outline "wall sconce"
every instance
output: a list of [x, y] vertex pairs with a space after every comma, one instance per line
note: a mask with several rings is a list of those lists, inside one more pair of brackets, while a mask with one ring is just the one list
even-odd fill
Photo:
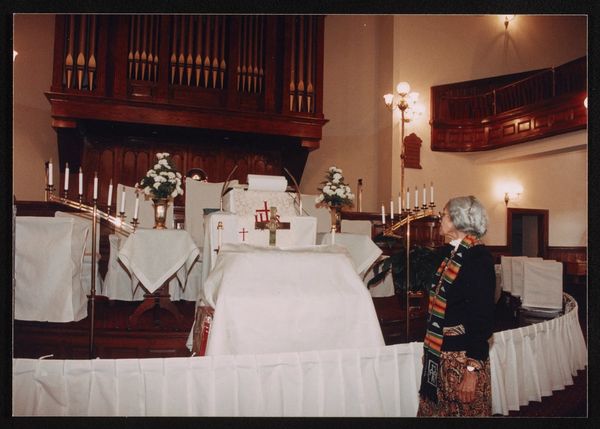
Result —
[[587, 109], [588, 107], [588, 97], [586, 96], [583, 103], [585, 108]]
[[397, 97], [390, 93], [383, 95], [385, 105], [392, 111], [397, 108], [401, 113], [401, 139], [400, 143], [401, 153], [401, 175], [400, 192], [404, 190], [405, 149], [405, 124], [415, 119], [423, 114], [425, 110], [424, 106], [418, 102], [419, 94], [418, 92], [411, 92], [411, 88], [408, 82], [399, 82], [396, 87]]
[[513, 21], [515, 19], [516, 15], [504, 15], [504, 19], [503, 19], [505, 30], [507, 30], [509, 23]]
[[507, 206], [510, 200], [519, 200], [520, 196], [521, 196], [521, 192], [505, 192], [504, 197], [505, 206]]

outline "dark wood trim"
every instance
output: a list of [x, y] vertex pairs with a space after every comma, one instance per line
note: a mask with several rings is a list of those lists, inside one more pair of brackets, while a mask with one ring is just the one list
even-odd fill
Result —
[[512, 249], [512, 215], [515, 214], [537, 216], [538, 218], [538, 247], [541, 253], [539, 256], [545, 259], [547, 258], [548, 250], [549, 224], [549, 210], [545, 209], [531, 209], [507, 208], [507, 236], [506, 241], [508, 249]]

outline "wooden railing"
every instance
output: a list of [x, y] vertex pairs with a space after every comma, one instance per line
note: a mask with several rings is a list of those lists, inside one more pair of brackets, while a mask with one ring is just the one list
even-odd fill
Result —
[[522, 73], [432, 87], [431, 91], [432, 107], [432, 149], [443, 151], [468, 151], [492, 149], [587, 127], [587, 111], [583, 104], [587, 89], [587, 56], [554, 68], [543, 69]]

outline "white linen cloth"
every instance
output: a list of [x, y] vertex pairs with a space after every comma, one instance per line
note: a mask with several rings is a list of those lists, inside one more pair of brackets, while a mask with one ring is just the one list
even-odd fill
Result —
[[199, 254], [199, 250], [187, 231], [170, 229], [159, 230], [139, 228], [128, 237], [119, 252], [119, 258], [130, 273], [134, 283], [141, 282], [151, 294], [164, 284], [175, 273], [181, 285], [185, 289], [187, 275]]
[[[204, 209], [219, 209], [220, 205], [221, 193], [223, 189], [224, 182], [214, 183], [196, 181], [188, 178], [185, 179], [185, 229], [188, 231], [199, 248], [202, 248], [204, 243]], [[238, 185], [238, 180], [232, 180], [228, 185], [233, 186]]]
[[284, 192], [287, 188], [288, 184], [287, 179], [283, 176], [263, 175], [251, 174], [247, 174], [248, 186], [248, 190], [255, 191], [263, 191]]
[[[86, 294], [87, 295], [91, 293], [92, 253], [92, 223], [91, 218], [84, 217], [82, 214], [75, 212], [69, 212], [55, 211], [55, 217], [68, 217], [76, 219], [76, 221], [81, 222], [88, 226], [89, 230], [86, 242], [84, 255], [82, 265], [82, 285]], [[96, 266], [95, 287], [97, 295], [101, 295], [103, 290], [103, 280], [99, 272], [99, 263], [101, 256], [99, 252], [100, 234], [100, 220], [97, 221], [96, 238]]]
[[522, 308], [533, 308], [553, 310], [562, 309], [563, 283], [563, 264], [557, 261], [547, 260], [531, 260], [531, 258], [526, 260], [523, 265], [523, 269], [524, 273], [523, 278], [524, 288], [522, 298]]
[[[109, 234], [110, 254], [106, 276], [103, 282], [103, 290], [102, 294], [112, 300], [135, 301], [140, 301], [144, 299], [144, 290], [137, 284], [132, 284], [132, 279], [128, 271], [118, 259], [119, 250], [125, 242], [126, 238], [125, 236], [114, 234]], [[192, 266], [191, 270], [188, 274], [184, 290], [180, 285], [179, 281], [176, 277], [169, 282], [169, 292], [171, 301], [183, 300], [196, 302], [199, 298], [202, 284], [202, 272], [201, 253], [198, 260]]]
[[502, 290], [506, 292], [511, 293], [512, 289], [512, 257], [510, 256], [501, 255], [502, 282]]
[[[215, 264], [219, 239], [219, 232], [217, 228], [219, 222], [223, 222], [223, 230], [221, 230], [221, 243], [243, 243], [260, 246], [269, 246], [269, 230], [256, 230], [254, 218], [247, 216], [243, 217], [232, 213], [224, 212], [214, 212], [205, 216], [205, 235], [203, 253], [203, 267], [202, 280], [205, 281]], [[294, 216], [290, 217], [281, 215], [280, 222], [290, 222], [290, 230], [277, 230], [276, 235], [276, 246], [284, 248], [295, 246], [315, 245], [316, 241], [316, 218], [309, 216]]]
[[[64, 360], [13, 359], [13, 416], [257, 416], [414, 417], [417, 411], [423, 346], [421, 342], [379, 347], [282, 353], [194, 357], [185, 358]], [[495, 333], [490, 351], [492, 403], [492, 413], [504, 415], [542, 397], [573, 383], [572, 377], [587, 365], [587, 350], [577, 316], [577, 304], [566, 294], [566, 315], [557, 318], [517, 329]]]
[[[254, 220], [257, 210], [268, 210], [272, 206], [276, 206], [278, 215], [287, 217], [299, 215], [299, 209], [295, 203], [296, 194], [291, 192], [262, 191], [248, 190], [241, 188], [233, 188], [224, 196], [223, 205], [223, 210], [234, 213], [242, 217], [250, 217]], [[268, 214], [264, 212], [263, 217], [266, 216], [268, 221]]]
[[89, 229], [85, 222], [81, 222], [71, 217], [34, 217], [18, 216], [16, 220], [15, 243], [15, 319], [54, 322], [68, 322], [81, 320], [87, 316], [87, 297], [82, 285], [81, 273], [84, 250]]
[[524, 263], [527, 261], [542, 261], [542, 258], [534, 257], [520, 256], [510, 258], [512, 267], [511, 272], [512, 279], [511, 280], [511, 295], [518, 297], [522, 297], [524, 288]]
[[[335, 244], [343, 247], [347, 249], [350, 255], [357, 272], [362, 277], [367, 269], [375, 262], [382, 253], [382, 251], [373, 241], [370, 237], [363, 234], [335, 233]], [[318, 243], [326, 245], [332, 244], [332, 234], [330, 232], [322, 234], [318, 234]]]
[[331, 231], [331, 217], [330, 213], [328, 209], [323, 207], [316, 207], [315, 198], [316, 200], [317, 195], [301, 194], [302, 207], [304, 214], [315, 217], [317, 220], [317, 233], [325, 233]]
[[203, 300], [215, 310], [207, 345], [206, 355], [246, 354], [251, 353], [279, 353], [283, 352], [383, 346], [384, 342], [371, 297], [358, 276], [346, 250], [339, 246], [314, 246], [284, 250], [245, 245], [224, 244], [218, 256], [215, 267], [206, 280], [203, 289]]
[[[392, 271], [390, 270], [385, 276], [383, 280], [377, 284], [370, 287], [369, 291], [372, 297], [376, 298], [394, 296], [395, 294], [395, 287], [394, 287]], [[374, 270], [369, 270], [364, 277], [364, 284], [367, 285], [370, 280], [374, 277]], [[390, 256], [384, 255], [382, 259], [388, 258]]]

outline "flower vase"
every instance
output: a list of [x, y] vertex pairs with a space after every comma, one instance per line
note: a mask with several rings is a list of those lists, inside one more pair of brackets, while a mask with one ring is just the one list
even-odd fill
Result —
[[166, 225], [167, 209], [170, 202], [168, 198], [153, 198], [154, 218], [154, 229], [167, 229]]
[[333, 206], [335, 207], [330, 207], [331, 225], [332, 230], [335, 226], [335, 232], [339, 233], [340, 231], [341, 233], [341, 207], [337, 207]]

